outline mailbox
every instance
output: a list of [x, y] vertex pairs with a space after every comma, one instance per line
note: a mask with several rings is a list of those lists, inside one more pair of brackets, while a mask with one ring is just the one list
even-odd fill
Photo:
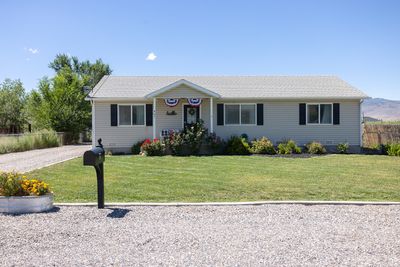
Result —
[[104, 170], [105, 152], [102, 143], [102, 139], [98, 139], [98, 145], [94, 148], [85, 152], [83, 156], [83, 165], [86, 166], [92, 166], [95, 168], [96, 172], [97, 180], [98, 202], [98, 208], [104, 208]]
[[[85, 152], [83, 158], [84, 162], [82, 163], [87, 166], [96, 166], [102, 164], [105, 160], [105, 153], [103, 148], [99, 146]], [[101, 142], [101, 139], [98, 140]]]

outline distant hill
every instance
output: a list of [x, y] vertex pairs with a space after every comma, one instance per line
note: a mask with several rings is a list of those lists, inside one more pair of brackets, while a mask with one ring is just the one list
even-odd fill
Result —
[[370, 99], [365, 99], [362, 106], [362, 111], [364, 116], [369, 118], [373, 120], [374, 119], [388, 121], [400, 121], [400, 101], [384, 99], [382, 98], [374, 98]]

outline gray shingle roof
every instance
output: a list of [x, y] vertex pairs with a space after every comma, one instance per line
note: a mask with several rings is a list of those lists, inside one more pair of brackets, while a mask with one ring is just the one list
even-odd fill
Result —
[[360, 99], [369, 97], [361, 91], [350, 85], [336, 76], [104, 76], [88, 96], [96, 98], [144, 98], [146, 95], [171, 84], [179, 80], [184, 79], [190, 82], [205, 88], [218, 94], [223, 98], [263, 98], [268, 99], [319, 98]]

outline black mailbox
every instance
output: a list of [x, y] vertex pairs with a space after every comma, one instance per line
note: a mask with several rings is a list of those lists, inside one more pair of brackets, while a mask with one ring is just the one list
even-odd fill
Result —
[[[98, 146], [94, 148], [85, 152], [83, 158], [84, 162], [83, 163], [84, 165], [93, 166], [99, 165], [105, 161], [105, 155], [104, 150], [102, 147]], [[101, 142], [101, 139], [98, 140]]]
[[104, 208], [104, 170], [105, 152], [102, 143], [102, 139], [98, 139], [98, 146], [92, 149], [85, 152], [83, 156], [83, 165], [88, 166], [92, 166], [96, 169], [98, 196], [98, 208]]

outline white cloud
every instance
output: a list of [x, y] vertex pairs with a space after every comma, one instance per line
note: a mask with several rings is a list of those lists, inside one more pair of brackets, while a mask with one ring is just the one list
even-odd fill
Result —
[[29, 50], [27, 51], [33, 54], [35, 54], [39, 53], [39, 50], [37, 49], [31, 48], [26, 49]]
[[155, 55], [156, 54], [152, 52], [148, 54], [146, 58], [147, 61], [153, 61], [158, 57]]

